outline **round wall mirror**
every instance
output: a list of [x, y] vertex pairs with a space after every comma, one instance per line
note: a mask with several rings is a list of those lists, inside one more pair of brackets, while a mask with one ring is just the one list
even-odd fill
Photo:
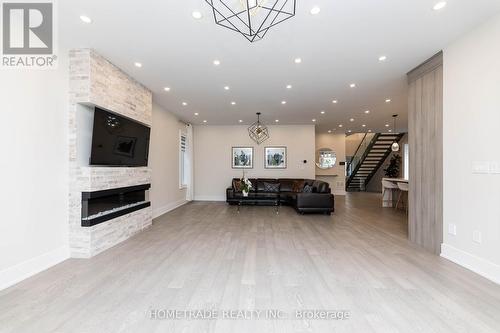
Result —
[[337, 159], [336, 157], [336, 153], [332, 150], [328, 148], [323, 148], [318, 150], [317, 155], [317, 162], [316, 164], [318, 168], [323, 169], [329, 169], [333, 168], [336, 164]]

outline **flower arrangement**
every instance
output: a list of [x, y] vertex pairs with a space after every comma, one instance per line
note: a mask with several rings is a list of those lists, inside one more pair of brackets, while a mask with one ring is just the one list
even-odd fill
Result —
[[244, 196], [248, 196], [248, 194], [252, 188], [252, 184], [251, 181], [249, 181], [247, 177], [243, 174], [243, 176], [241, 179], [241, 189]]

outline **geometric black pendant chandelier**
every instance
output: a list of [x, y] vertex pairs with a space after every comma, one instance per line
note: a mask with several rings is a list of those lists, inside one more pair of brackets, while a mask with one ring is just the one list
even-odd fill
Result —
[[269, 139], [269, 131], [267, 127], [260, 122], [260, 117], [261, 113], [259, 111], [257, 114], [257, 121], [248, 128], [249, 135], [251, 139], [255, 141], [259, 145], [268, 139]]
[[251, 42], [261, 40], [271, 28], [282, 22], [295, 16], [296, 6], [296, 0], [204, 0], [212, 7], [215, 23], [241, 34]]

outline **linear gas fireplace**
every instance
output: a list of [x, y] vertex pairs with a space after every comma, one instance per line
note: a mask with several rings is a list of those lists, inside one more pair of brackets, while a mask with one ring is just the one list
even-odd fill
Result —
[[146, 191], [150, 189], [150, 184], [128, 187], [92, 192], [82, 192], [82, 227], [90, 227], [150, 206], [150, 202], [146, 200]]

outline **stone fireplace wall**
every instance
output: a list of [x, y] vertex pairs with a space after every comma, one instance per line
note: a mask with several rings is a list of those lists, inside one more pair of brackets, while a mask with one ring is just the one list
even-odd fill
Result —
[[83, 164], [78, 157], [78, 149], [83, 145], [79, 141], [88, 139], [79, 136], [78, 127], [83, 125], [78, 123], [77, 110], [79, 104], [90, 107], [96, 106], [120, 114], [149, 126], [152, 124], [152, 92], [139, 83], [91, 49], [70, 50], [69, 143], [70, 174], [69, 203], [69, 243], [71, 256], [77, 258], [89, 258], [123, 241], [148, 227], [152, 225], [152, 209], [148, 207], [92, 227], [81, 227], [81, 193], [85, 192], [111, 189], [151, 183], [151, 169], [147, 167], [140, 168], [118, 167], [95, 167]]

